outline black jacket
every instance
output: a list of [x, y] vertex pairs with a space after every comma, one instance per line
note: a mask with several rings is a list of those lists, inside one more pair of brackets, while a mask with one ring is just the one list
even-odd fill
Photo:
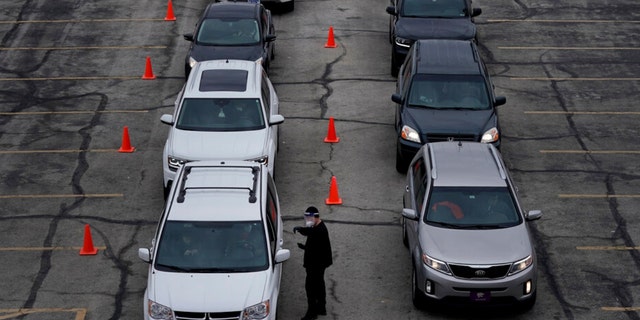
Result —
[[305, 245], [305, 250], [303, 262], [303, 266], [306, 268], [321, 267], [326, 268], [333, 264], [331, 247], [328, 230], [322, 220], [317, 226], [300, 228], [299, 233], [307, 237]]

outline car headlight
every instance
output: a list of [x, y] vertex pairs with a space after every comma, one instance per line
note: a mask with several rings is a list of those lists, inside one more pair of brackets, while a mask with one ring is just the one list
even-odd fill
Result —
[[433, 269], [446, 274], [451, 275], [451, 273], [446, 263], [443, 262], [438, 260], [434, 259], [426, 254], [422, 253], [422, 260], [424, 264]]
[[514, 263], [513, 264], [509, 272], [509, 276], [520, 272], [526, 269], [533, 264], [533, 256], [531, 255], [527, 257], [521, 260]]
[[194, 57], [189, 57], [189, 65], [192, 69], [198, 61], [193, 58]]
[[420, 136], [416, 130], [406, 125], [405, 124], [402, 128], [402, 129], [400, 134], [402, 139], [415, 142], [417, 143], [421, 143], [421, 141]]
[[173, 320], [173, 311], [168, 307], [155, 302], [151, 300], [148, 300], [148, 313], [150, 318], [161, 320]]
[[499, 138], [499, 133], [497, 129], [498, 128], [493, 127], [492, 128], [483, 133], [481, 140], [482, 143], [489, 143], [497, 141]]
[[270, 304], [269, 300], [267, 300], [252, 306], [248, 307], [243, 310], [242, 320], [258, 319], [262, 319], [266, 318], [269, 314], [270, 310]]
[[167, 160], [169, 169], [172, 171], [177, 171], [178, 168], [188, 162], [187, 160], [180, 159], [169, 156]]
[[267, 156], [261, 156], [261, 157], [249, 159], [247, 159], [247, 161], [251, 161], [260, 163], [266, 165], [264, 166], [268, 165], [269, 161], [269, 157]]
[[396, 45], [403, 47], [409, 48], [414, 41], [414, 40], [398, 37], [396, 35], [395, 40]]

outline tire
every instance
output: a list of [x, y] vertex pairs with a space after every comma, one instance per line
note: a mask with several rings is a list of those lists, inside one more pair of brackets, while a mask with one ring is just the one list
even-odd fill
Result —
[[399, 150], [397, 150], [396, 153], [396, 170], [397, 172], [402, 174], [406, 174], [408, 169], [408, 164], [403, 158], [401, 155]]
[[402, 234], [403, 245], [407, 248], [409, 248], [408, 237], [407, 238], [406, 223], [404, 217], [402, 217], [402, 230], [403, 236]]
[[395, 52], [392, 45], [391, 64], [390, 73], [393, 77], [397, 77], [399, 72], [400, 67], [400, 63], [398, 62], [398, 58], [396, 57]]
[[169, 195], [171, 189], [172, 181], [169, 181], [165, 187], [163, 182], [163, 190], [164, 200], [166, 201]]
[[295, 0], [291, 0], [293, 1], [286, 2], [281, 4], [283, 13], [284, 12], [290, 12], [294, 11], [295, 5]]
[[419, 287], [417, 280], [416, 271], [415, 267], [413, 268], [412, 269], [412, 276], [411, 280], [412, 284], [411, 290], [412, 288], [412, 302], [414, 306], [415, 307], [419, 310], [423, 310], [425, 307], [426, 302], [424, 294]]

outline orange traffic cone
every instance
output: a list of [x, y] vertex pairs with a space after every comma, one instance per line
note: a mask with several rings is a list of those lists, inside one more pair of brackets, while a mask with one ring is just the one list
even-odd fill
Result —
[[97, 254], [98, 249], [94, 247], [93, 243], [89, 224], [85, 224], [84, 239], [84, 243], [82, 249], [81, 249], [79, 254], [82, 255], [93, 255]]
[[339, 196], [338, 192], [338, 188], [337, 181], [335, 176], [332, 176], [331, 181], [329, 196], [325, 201], [326, 205], [333, 205], [342, 204], [342, 200]]
[[167, 21], [174, 21], [176, 20], [176, 16], [175, 18], [173, 10], [172, 2], [171, 0], [168, 0], [168, 5], [167, 12], [166, 16], [164, 20]]
[[328, 131], [327, 135], [324, 140], [324, 142], [329, 143], [336, 143], [340, 141], [340, 139], [336, 134], [334, 123], [334, 118], [330, 116], [329, 120]]
[[134, 152], [135, 148], [131, 146], [129, 135], [128, 128], [126, 125], [123, 130], [123, 134], [121, 147], [118, 151], [122, 153], [129, 153]]
[[335, 43], [333, 27], [331, 26], [330, 26], [328, 35], [328, 39], [325, 45], [325, 48], [336, 48], [337, 46], [337, 44]]
[[147, 80], [151, 80], [156, 79], [156, 77], [153, 73], [152, 69], [151, 60], [149, 56], [147, 56], [146, 59], [146, 63], [144, 75], [143, 74], [142, 79]]

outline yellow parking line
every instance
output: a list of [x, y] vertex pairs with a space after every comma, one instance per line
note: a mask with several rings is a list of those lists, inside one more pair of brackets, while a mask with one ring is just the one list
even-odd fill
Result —
[[166, 49], [168, 46], [80, 46], [76, 47], [4, 47], [0, 48], [0, 51], [6, 51], [41, 50], [116, 50], [139, 49]]
[[32, 195], [24, 195], [26, 194], [18, 195], [0, 195], [0, 199], [8, 199], [29, 198], [33, 198], [31, 199], [40, 198], [98, 198], [119, 197], [123, 197], [123, 194], [119, 193], [120, 194], [66, 194]]
[[90, 77], [45, 77], [23, 78], [18, 78], [14, 77], [8, 78], [0, 78], [0, 81], [37, 81], [60, 80], [124, 80], [141, 79], [142, 75], [140, 76], [104, 76], [100, 77], [96, 76]]
[[21, 308], [19, 309], [0, 309], [0, 313], [9, 314], [0, 316], [0, 320], [16, 318], [25, 315], [37, 313], [54, 313], [67, 312], [76, 313], [75, 320], [82, 320], [86, 318], [87, 308]]
[[540, 153], [557, 154], [640, 154], [640, 150], [539, 150]]
[[[53, 251], [74, 250], [79, 250], [83, 248], [84, 247], [0, 247], [0, 251]], [[99, 250], [105, 250], [107, 246], [95, 246], [93, 247]]]
[[623, 251], [628, 250], [626, 251], [633, 250], [640, 250], [640, 247], [636, 246], [636, 247], [616, 246], [579, 246], [575, 248], [578, 250], [614, 250]]
[[548, 114], [569, 115], [640, 115], [640, 112], [634, 111], [524, 111], [525, 114]]
[[600, 78], [596, 78], [562, 77], [510, 77], [510, 80], [523, 81], [521, 80], [532, 81], [640, 81], [640, 78], [610, 78], [606, 77]]
[[0, 112], [0, 116], [7, 116], [30, 115], [45, 115], [66, 114], [84, 114], [107, 113], [148, 113], [150, 110], [103, 110], [99, 111], [81, 110], [72, 111], [41, 111], [19, 112]]
[[116, 22], [138, 22], [161, 21], [167, 21], [163, 18], [132, 18], [130, 19], [82, 19], [70, 20], [72, 19], [64, 20], [32, 20], [4, 21], [0, 21], [0, 24], [15, 24], [48, 23], [93, 23]]
[[86, 150], [80, 149], [62, 149], [58, 150], [8, 150], [0, 151], [0, 155], [5, 154], [27, 154], [48, 153], [72, 153], [95, 152], [119, 152], [119, 149], [84, 149]]
[[568, 20], [550, 19], [547, 20], [543, 19], [487, 19], [487, 22], [491, 23], [514, 22], [539, 23], [640, 23], [640, 20], [594, 20], [566, 19]]
[[523, 46], [499, 46], [498, 49], [507, 50], [594, 50], [592, 51], [599, 50], [640, 50], [640, 47], [560, 47], [538, 46], [533, 46], [529, 47]]
[[624, 312], [633, 311], [640, 311], [640, 307], [601, 307], [601, 310], [606, 311], [620, 311]]
[[603, 194], [559, 194], [558, 196], [561, 198], [640, 198], [640, 195], [638, 194], [615, 195]]

